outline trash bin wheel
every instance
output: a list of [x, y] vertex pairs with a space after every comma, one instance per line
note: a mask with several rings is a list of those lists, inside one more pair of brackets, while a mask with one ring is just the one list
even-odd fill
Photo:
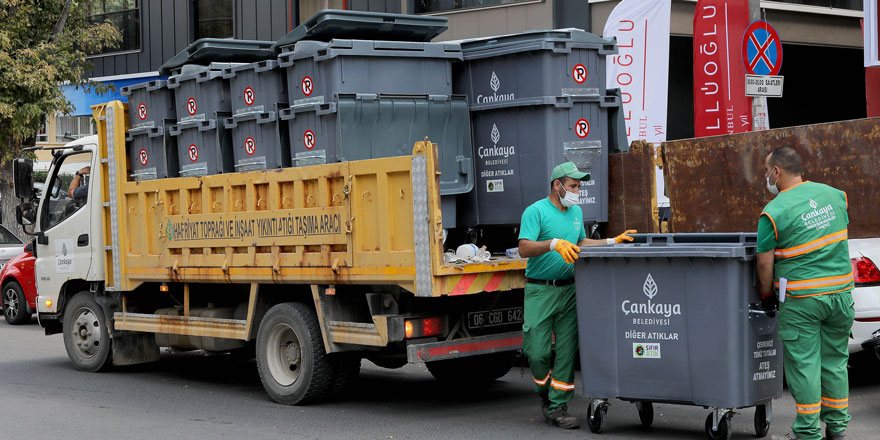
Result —
[[770, 423], [767, 419], [767, 409], [766, 405], [759, 405], [755, 407], [754, 424], [756, 435], [756, 437], [761, 438], [766, 437], [769, 431]]
[[591, 417], [588, 417], [587, 421], [589, 428], [591, 432], [597, 434], [601, 432], [603, 428], [605, 421], [605, 416], [607, 412], [607, 406], [603, 405], [596, 405], [590, 404]]
[[713, 431], [713, 413], [710, 413], [706, 420], [705, 429], [707, 438], [711, 440], [730, 440], [732, 431], [730, 425], [730, 419], [733, 414], [729, 413], [725, 414], [719, 421], [717, 431]]
[[654, 418], [654, 410], [652, 402], [644, 401], [638, 401], [636, 405], [641, 423], [643, 427], [648, 428], [652, 425]]

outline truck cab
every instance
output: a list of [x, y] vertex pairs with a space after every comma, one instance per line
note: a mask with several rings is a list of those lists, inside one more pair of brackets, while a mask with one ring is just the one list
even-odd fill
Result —
[[98, 136], [88, 136], [69, 143], [62, 148], [53, 150], [53, 158], [40, 199], [33, 194], [18, 194], [18, 190], [29, 184], [33, 187], [32, 179], [22, 178], [33, 175], [33, 163], [27, 159], [17, 159], [15, 166], [17, 196], [24, 201], [18, 216], [26, 231], [33, 234], [36, 259], [35, 266], [37, 293], [37, 309], [41, 325], [46, 328], [47, 334], [60, 332], [59, 310], [63, 310], [63, 302], [76, 292], [88, 290], [90, 285], [102, 281], [104, 277], [102, 260], [103, 234], [99, 199], [101, 190], [100, 177], [101, 167], [95, 165]]

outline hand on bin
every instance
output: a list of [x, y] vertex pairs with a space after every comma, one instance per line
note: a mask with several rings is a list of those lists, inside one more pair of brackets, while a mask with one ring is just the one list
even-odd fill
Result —
[[568, 241], [563, 239], [554, 239], [551, 243], [552, 249], [559, 253], [562, 257], [566, 263], [570, 264], [574, 262], [578, 259], [578, 255], [577, 255], [580, 251], [579, 247]]
[[623, 243], [624, 241], [629, 242], [631, 242], [635, 239], [628, 234], [634, 234], [638, 232], [637, 230], [626, 230], [625, 232], [615, 237], [614, 240], [616, 244]]
[[777, 296], [771, 293], [771, 294], [762, 297], [761, 302], [761, 306], [764, 311], [768, 317], [775, 317], [778, 309], [779, 303]]

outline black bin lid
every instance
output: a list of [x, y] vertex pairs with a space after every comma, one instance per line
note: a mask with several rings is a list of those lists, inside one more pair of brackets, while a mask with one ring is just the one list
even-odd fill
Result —
[[333, 39], [344, 39], [427, 42], [448, 29], [446, 17], [421, 16], [328, 9], [318, 12], [275, 43], [273, 49], [277, 52], [283, 47], [292, 45], [301, 40], [308, 40], [328, 42]]
[[172, 71], [188, 64], [207, 65], [213, 62], [230, 63], [250, 63], [274, 58], [272, 47], [273, 41], [237, 40], [208, 38], [195, 41], [183, 50], [160, 66], [159, 71], [160, 75], [170, 75]]

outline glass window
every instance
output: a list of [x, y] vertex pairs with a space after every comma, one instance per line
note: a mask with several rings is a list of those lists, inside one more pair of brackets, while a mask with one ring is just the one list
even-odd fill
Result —
[[96, 134], [96, 128], [91, 116], [59, 116], [55, 118], [56, 123], [55, 138], [56, 143], [66, 143], [89, 135]]
[[300, 22], [304, 22], [321, 10], [326, 9], [343, 9], [345, 5], [344, 5], [342, 0], [300, 0], [298, 3], [298, 15]]
[[49, 142], [48, 135], [48, 121], [44, 121], [39, 130], [38, 131], [37, 138], [36, 142], [40, 143], [44, 143]]
[[193, 4], [193, 8], [195, 23], [195, 39], [208, 38], [234, 38], [233, 16], [234, 16], [232, 0], [194, 0]]
[[482, 7], [521, 3], [534, 0], [415, 0], [415, 13], [429, 13]]
[[62, 157], [56, 165], [57, 172], [47, 187], [50, 191], [48, 203], [44, 203], [41, 218], [42, 229], [46, 230], [55, 226], [71, 216], [85, 205], [87, 198], [92, 152], [82, 152]]
[[863, 9], [863, 0], [775, 0], [787, 3], [834, 8], [842, 9], [861, 10]]
[[0, 244], [6, 245], [9, 244], [22, 244], [22, 241], [13, 234], [3, 226], [0, 226]]
[[101, 54], [135, 50], [140, 50], [140, 25], [139, 4], [138, 0], [91, 0], [89, 7], [89, 21], [93, 23], [102, 23], [109, 20], [119, 30], [122, 38], [118, 46], [105, 49]]

